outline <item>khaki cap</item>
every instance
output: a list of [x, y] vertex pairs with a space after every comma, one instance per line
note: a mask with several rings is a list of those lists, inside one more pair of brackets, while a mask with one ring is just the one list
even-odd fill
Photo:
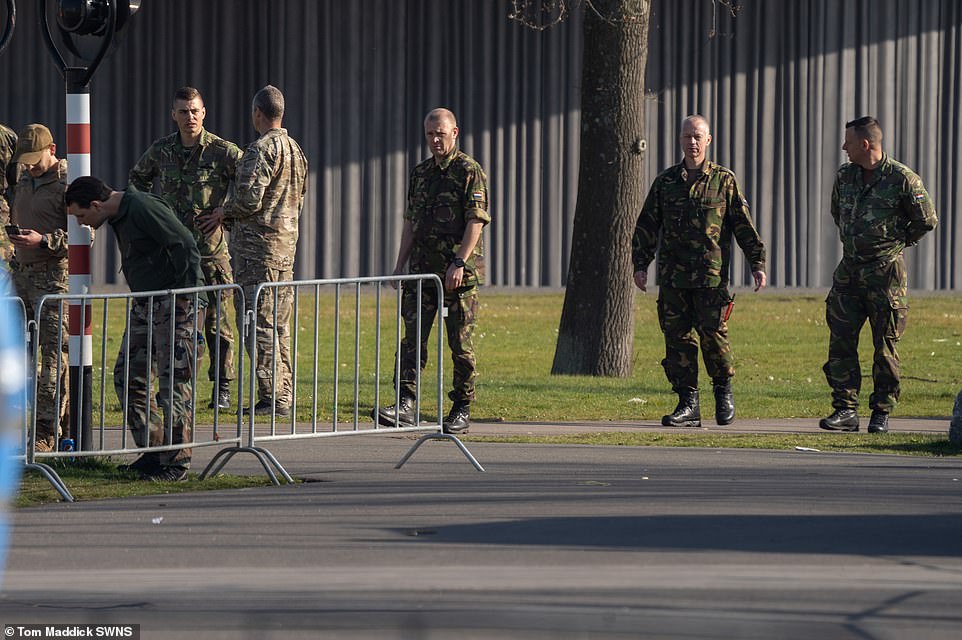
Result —
[[25, 128], [19, 135], [16, 153], [13, 159], [20, 163], [28, 165], [36, 164], [42, 156], [44, 151], [48, 149], [53, 143], [53, 138], [49, 129], [45, 126], [41, 124], [29, 124]]

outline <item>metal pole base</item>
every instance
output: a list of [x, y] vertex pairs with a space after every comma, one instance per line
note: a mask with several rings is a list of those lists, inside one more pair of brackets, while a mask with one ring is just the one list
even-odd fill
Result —
[[453, 441], [464, 455], [479, 472], [484, 472], [485, 470], [460, 440], [455, 435], [439, 432], [435, 432], [421, 436], [396, 465], [394, 469], [400, 469], [421, 445], [430, 440], [444, 440]]

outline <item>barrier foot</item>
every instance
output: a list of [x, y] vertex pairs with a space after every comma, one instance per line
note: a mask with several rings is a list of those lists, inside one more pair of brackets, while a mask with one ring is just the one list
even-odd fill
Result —
[[48, 465], [40, 463], [28, 463], [24, 466], [26, 470], [35, 470], [41, 473], [66, 502], [74, 502], [75, 500], [57, 473]]
[[465, 446], [455, 435], [438, 432], [434, 432], [420, 437], [396, 465], [394, 469], [400, 469], [422, 444], [430, 440], [444, 440], [453, 441], [464, 455], [479, 472], [486, 471]]
[[234, 455], [241, 452], [252, 454], [261, 464], [272, 483], [277, 486], [281, 484], [271, 466], [275, 466], [287, 483], [294, 483], [293, 479], [270, 452], [259, 447], [231, 447], [219, 451], [209, 463], [199, 477], [202, 480], [219, 472]]

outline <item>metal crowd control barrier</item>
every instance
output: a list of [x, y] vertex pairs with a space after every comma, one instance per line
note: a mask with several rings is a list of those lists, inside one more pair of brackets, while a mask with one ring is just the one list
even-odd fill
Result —
[[[258, 395], [258, 348], [255, 324], [262, 300], [269, 306], [270, 335], [265, 337], [270, 343], [269, 365], [270, 369], [270, 412], [266, 422], [257, 422], [254, 409], [248, 412], [247, 445], [223, 449], [217, 453], [200, 477], [217, 473], [237, 453], [243, 451], [256, 455], [275, 485], [279, 482], [267, 463], [272, 464], [287, 482], [294, 481], [273, 454], [260, 444], [285, 440], [384, 433], [421, 432], [425, 434], [416, 441], [394, 468], [400, 468], [425, 441], [432, 440], [452, 441], [478, 471], [485, 470], [456, 436], [443, 433], [443, 285], [436, 275], [404, 275], [397, 276], [312, 280], [258, 284], [245, 318], [245, 343], [249, 349], [248, 397], [252, 408]], [[382, 372], [382, 305], [384, 284], [393, 285], [395, 302], [393, 332], [395, 354], [400, 353], [403, 319], [401, 313], [402, 287], [415, 287], [420, 302], [425, 286], [435, 286], [438, 298], [438, 313], [435, 321], [437, 350], [433, 365], [436, 369], [437, 419], [421, 421], [421, 372], [416, 373], [415, 420], [414, 426], [381, 426], [376, 416], [382, 402], [380, 391]], [[342, 382], [341, 335], [343, 328], [341, 306], [344, 289], [353, 290], [353, 368], [348, 381], [351, 397], [347, 403], [351, 408], [350, 422], [339, 423], [339, 407]], [[312, 333], [312, 346], [308, 354], [312, 369], [302, 379], [300, 367], [301, 297], [305, 290], [313, 295], [313, 308], [308, 308]], [[321, 350], [321, 291], [329, 292], [330, 304], [326, 312], [331, 314], [329, 353]], [[365, 378], [374, 384], [369, 397], [373, 425], [362, 424], [362, 386], [368, 388]], [[309, 406], [305, 420], [299, 421], [299, 383], [309, 386]], [[283, 296], [290, 299], [290, 317], [293, 321], [293, 331], [285, 326], [286, 308], [278, 309]], [[279, 384], [279, 373], [289, 366], [292, 383], [288, 392], [284, 383]], [[330, 402], [327, 409], [319, 405], [318, 398], [325, 385], [330, 392]], [[362, 368], [362, 335], [371, 358]], [[392, 356], [395, 381], [400, 377], [400, 359]], [[418, 303], [417, 344], [421, 343], [421, 307]], [[320, 368], [322, 360], [330, 366], [328, 378], [323, 380]], [[365, 318], [373, 328], [373, 338], [364, 332]], [[394, 385], [393, 401], [396, 406], [401, 397], [398, 387]], [[366, 298], [361, 294], [364, 286], [374, 289]], [[422, 355], [418, 346], [418, 362]]]
[[[36, 322], [27, 320], [26, 308], [22, 300], [15, 296], [0, 297], [0, 304], [14, 306], [18, 311], [11, 311], [6, 317], [12, 317], [16, 312], [22, 320], [20, 326], [23, 330], [23, 347], [20, 363], [4, 360], [0, 362], [4, 368], [22, 366], [22, 371], [18, 374], [24, 382], [19, 400], [19, 406], [15, 407], [21, 422], [16, 450], [13, 461], [22, 463], [25, 469], [37, 471], [43, 475], [66, 501], [73, 502], [73, 497], [64, 485], [55, 471], [46, 464], [34, 462], [30, 455], [32, 442], [30, 435], [31, 421], [29, 417], [33, 412], [34, 400], [35, 395], [30, 394], [30, 381], [36, 379], [36, 368], [31, 373], [28, 349]], [[7, 376], [7, 371], [3, 370], [0, 375]]]
[[[217, 309], [223, 309], [224, 291], [232, 291], [239, 317], [247, 317], [242, 289], [237, 284], [155, 291], [108, 294], [68, 294], [44, 296], [38, 303], [32, 329], [35, 372], [40, 363], [41, 351], [39, 347], [40, 325], [44, 308], [53, 304], [58, 305], [58, 318], [63, 316], [69, 304], [75, 304], [80, 311], [79, 326], [86, 326], [87, 300], [91, 303], [93, 325], [97, 326], [98, 314], [93, 311], [93, 302], [100, 302], [99, 326], [92, 331], [95, 336], [99, 333], [99, 362], [94, 359], [94, 370], [99, 366], [99, 377], [95, 376], [94, 387], [99, 386], [99, 398], [92, 403], [97, 427], [92, 434], [72, 434], [73, 446], [63, 451], [64, 440], [54, 424], [54, 451], [45, 452], [35, 451], [37, 416], [35, 404], [32, 418], [25, 429], [25, 461], [28, 468], [39, 468], [66, 501], [72, 500], [66, 486], [52, 468], [35, 461], [101, 456], [162, 452], [235, 443], [241, 445], [243, 433], [240, 414], [232, 415], [233, 428], [222, 429], [221, 410], [214, 404], [212, 425], [205, 425], [203, 436], [198, 436], [197, 415], [197, 374], [203, 326], [200, 301], [212, 293]], [[120, 341], [121, 354], [124, 358], [124, 392], [120, 402], [120, 427], [108, 427], [107, 373], [108, 343], [116, 337], [107, 332], [111, 323], [123, 322], [125, 338], [129, 332], [134, 301], [146, 301], [147, 313], [147, 353], [153, 353], [155, 336], [154, 315], [156, 303], [170, 301], [171, 321], [163, 327], [169, 331], [170, 352], [147, 358], [148, 365], [143, 372], [146, 390], [144, 423], [150, 426], [152, 414], [162, 408], [153, 409], [154, 380], [159, 377], [155, 364], [161, 356], [167, 358], [168, 371], [171, 376], [174, 369], [176, 324], [173, 320], [175, 301], [186, 296], [192, 303], [192, 328], [193, 350], [190, 384], [194, 401], [190, 402], [190, 439], [182, 443], [139, 447], [128, 433], [130, 357], [130, 344], [128, 340]], [[244, 349], [238, 348], [237, 406], [243, 406]], [[172, 443], [173, 411], [168, 411], [164, 418], [164, 441]], [[217, 364], [220, 360], [220, 345], [218, 341], [208, 349], [208, 356]], [[112, 301], [123, 301], [123, 316], [111, 315]], [[58, 349], [56, 377], [68, 366]], [[174, 385], [170, 383], [166, 399], [168, 408], [174, 406]], [[62, 322], [58, 322], [58, 343], [64, 339]], [[218, 313], [215, 328], [219, 331], [224, 314]], [[60, 387], [58, 383], [55, 402], [60, 407]], [[219, 384], [221, 372], [217, 366], [215, 386]], [[35, 399], [37, 381], [36, 375], [33, 387]], [[78, 412], [84, 408], [78, 401]], [[143, 436], [149, 442], [149, 432]]]

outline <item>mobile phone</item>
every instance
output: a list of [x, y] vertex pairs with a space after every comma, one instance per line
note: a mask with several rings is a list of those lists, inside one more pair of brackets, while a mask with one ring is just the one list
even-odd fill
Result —
[[22, 235], [22, 231], [18, 225], [14, 224], [5, 224], [5, 230], [8, 236], [17, 235]]

